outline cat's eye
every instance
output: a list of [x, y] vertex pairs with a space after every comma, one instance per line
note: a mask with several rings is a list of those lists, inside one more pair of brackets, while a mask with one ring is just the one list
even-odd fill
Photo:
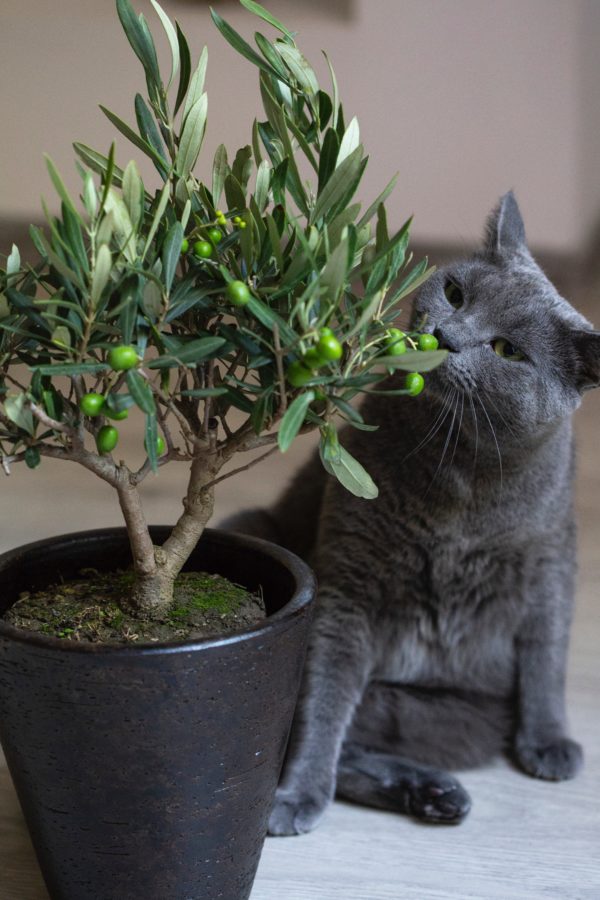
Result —
[[460, 308], [463, 304], [464, 300], [462, 290], [454, 282], [449, 279], [447, 279], [444, 286], [444, 291], [446, 298], [451, 305], [456, 309]]
[[491, 345], [495, 353], [499, 356], [510, 361], [521, 361], [525, 359], [525, 354], [507, 340], [502, 338], [492, 340]]

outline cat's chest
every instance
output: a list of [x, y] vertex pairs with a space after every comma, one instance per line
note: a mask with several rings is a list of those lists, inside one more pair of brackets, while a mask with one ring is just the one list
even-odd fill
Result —
[[420, 572], [413, 572], [409, 580], [402, 579], [397, 590], [392, 590], [378, 629], [378, 655], [376, 677], [401, 682], [443, 685], [504, 693], [512, 691], [515, 662], [514, 639], [525, 601], [526, 566], [518, 553], [485, 549], [462, 550], [455, 543], [426, 548]]

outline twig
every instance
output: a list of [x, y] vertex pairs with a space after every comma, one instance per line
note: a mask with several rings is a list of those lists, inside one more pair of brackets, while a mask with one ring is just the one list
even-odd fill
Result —
[[280, 411], [282, 415], [287, 407], [287, 396], [285, 388], [285, 377], [283, 369], [283, 355], [280, 340], [279, 329], [276, 323], [273, 326], [273, 332], [275, 355], [277, 367], [280, 402]]
[[35, 403], [29, 399], [29, 407], [33, 415], [43, 424], [47, 427], [55, 431], [72, 435], [76, 435], [76, 430], [70, 426], [56, 420], [51, 417]]
[[276, 446], [272, 446], [267, 452], [251, 461], [247, 464], [234, 469], [220, 476], [207, 484], [206, 488], [211, 488], [230, 477], [231, 477], [241, 472], [248, 470], [276, 452], [278, 448]]
[[[192, 460], [192, 456], [188, 454], [183, 454], [174, 449], [161, 457], [157, 462], [158, 468], [171, 461], [177, 461], [188, 462]], [[147, 458], [143, 465], [135, 472], [130, 474], [130, 481], [132, 485], [136, 486], [142, 483], [152, 470], [150, 462]]]

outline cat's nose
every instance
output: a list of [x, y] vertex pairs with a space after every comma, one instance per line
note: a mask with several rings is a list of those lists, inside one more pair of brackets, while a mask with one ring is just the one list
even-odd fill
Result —
[[457, 343], [442, 326], [437, 326], [432, 334], [437, 338], [440, 349], [445, 349], [451, 352], [458, 352], [459, 350]]

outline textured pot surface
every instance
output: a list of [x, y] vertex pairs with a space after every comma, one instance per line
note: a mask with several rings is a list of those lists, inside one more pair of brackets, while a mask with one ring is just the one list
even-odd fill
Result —
[[[261, 587], [270, 617], [247, 632], [189, 643], [115, 647], [71, 643], [18, 630], [0, 620], [0, 738], [52, 900], [246, 900], [250, 893], [261, 851], [299, 687], [315, 585], [311, 571], [291, 553], [261, 541], [208, 529], [186, 568], [220, 573], [252, 590]], [[22, 591], [75, 575], [84, 566], [105, 570], [128, 564], [130, 553], [124, 529], [105, 529], [38, 542], [0, 556], [0, 613], [6, 610]], [[152, 538], [160, 544], [169, 530], [155, 527]]]

